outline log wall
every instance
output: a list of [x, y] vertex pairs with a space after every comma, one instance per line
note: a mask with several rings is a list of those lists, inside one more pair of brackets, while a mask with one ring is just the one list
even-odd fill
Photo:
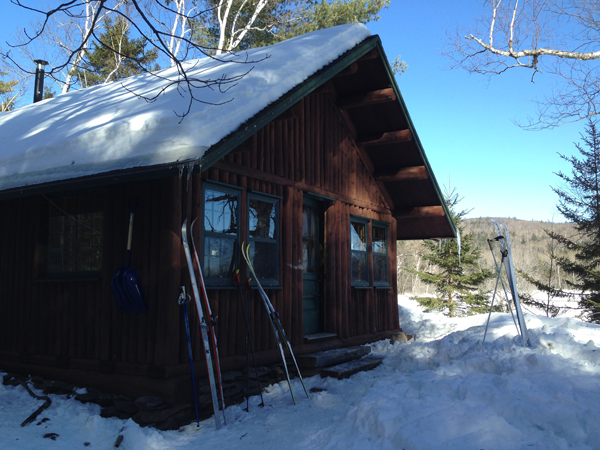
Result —
[[[111, 372], [120, 363], [122, 371], [140, 371], [137, 365], [166, 365], [179, 363], [179, 355], [171, 350], [179, 343], [179, 312], [176, 305], [181, 276], [181, 249], [180, 236], [181, 208], [177, 201], [180, 196], [181, 182], [176, 178], [141, 183], [118, 185], [101, 190], [104, 202], [102, 274], [96, 279], [69, 279], [51, 280], [45, 277], [43, 272], [50, 197], [43, 196], [2, 202], [3, 219], [0, 223], [1, 250], [0, 255], [0, 306], [0, 352], [15, 359], [40, 364], [64, 366], [75, 360], [75, 365]], [[138, 196], [140, 203], [135, 215], [131, 263], [142, 279], [148, 308], [148, 314], [121, 313], [116, 306], [110, 284], [114, 272], [124, 264], [129, 216], [128, 200]]]
[[[284, 289], [272, 289], [267, 291], [294, 346], [304, 343], [302, 315], [302, 215], [303, 195], [313, 193], [336, 200], [327, 204], [325, 215], [325, 283], [324, 332], [336, 334], [340, 339], [398, 329], [395, 264], [396, 260], [395, 224], [378, 186], [362, 159], [342, 119], [327, 94], [314, 94], [305, 98], [286, 113], [282, 119], [276, 120], [258, 132], [235, 152], [231, 153], [204, 174], [192, 179], [200, 200], [202, 181], [216, 181], [243, 188], [242, 205], [247, 191], [257, 191], [282, 197], [281, 206], [281, 237], [280, 282]], [[350, 280], [350, 215], [389, 222], [389, 275], [390, 285], [388, 289], [353, 289]], [[223, 356], [246, 354], [241, 346], [243, 335], [242, 311], [237, 290], [210, 290], [211, 301], [220, 318], [219, 341]], [[258, 292], [253, 292], [252, 328], [254, 341], [258, 351], [274, 347], [275, 343], [269, 329], [256, 325], [267, 321]], [[197, 200], [195, 214], [201, 214], [201, 204]], [[240, 336], [234, 339], [234, 327]], [[242, 228], [242, 237], [247, 231]]]
[[[371, 175], [331, 100], [325, 94], [312, 94], [290, 109], [284, 117], [271, 123], [210, 169], [187, 180], [185, 176], [115, 185], [99, 189], [104, 199], [103, 260], [101, 276], [97, 279], [50, 281], [43, 277], [50, 197], [39, 195], [1, 202], [0, 243], [0, 367], [53, 367], [110, 374], [166, 378], [187, 372], [187, 351], [181, 309], [177, 303], [180, 285], [189, 283], [180, 238], [180, 227], [184, 218], [201, 214], [203, 181], [217, 181], [241, 188], [244, 206], [248, 190], [281, 196], [280, 277], [281, 289], [267, 290], [294, 346], [302, 352], [304, 342], [302, 316], [302, 207], [304, 194], [311, 193], [332, 198], [325, 211], [325, 242], [326, 264], [324, 330], [343, 340], [398, 329], [395, 264], [396, 258], [396, 226], [377, 184]], [[352, 289], [350, 282], [350, 214], [389, 223], [389, 277], [391, 289]], [[221, 357], [230, 368], [240, 361], [245, 364], [245, 325], [238, 291], [234, 289], [209, 290], [213, 312], [219, 317], [218, 336]], [[138, 196], [140, 201], [134, 220], [132, 265], [140, 274], [148, 305], [148, 314], [121, 313], [116, 306], [110, 285], [114, 272], [124, 264], [129, 213], [127, 200]], [[258, 292], [251, 291], [250, 327], [257, 352], [272, 350], [275, 344]], [[198, 327], [192, 327], [196, 361], [203, 361]], [[242, 236], [246, 235], [246, 219], [241, 218]], [[313, 344], [310, 350], [318, 349], [320, 344]]]

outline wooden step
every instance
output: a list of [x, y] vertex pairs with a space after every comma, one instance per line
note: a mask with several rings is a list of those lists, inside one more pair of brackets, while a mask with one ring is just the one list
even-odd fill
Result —
[[316, 368], [333, 366], [360, 358], [370, 353], [372, 348], [368, 346], [357, 346], [355, 347], [351, 347], [325, 351], [317, 353], [303, 355], [298, 357], [297, 361], [300, 367], [309, 368]]
[[331, 367], [326, 368], [321, 371], [321, 377], [333, 377], [339, 379], [345, 379], [359, 372], [364, 371], [371, 370], [379, 366], [383, 362], [383, 357], [371, 355], [359, 359], [347, 362]]

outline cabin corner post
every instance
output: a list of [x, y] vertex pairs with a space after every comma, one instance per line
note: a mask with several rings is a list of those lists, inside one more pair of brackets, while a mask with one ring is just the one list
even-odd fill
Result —
[[182, 179], [178, 177], [169, 177], [160, 182], [163, 186], [159, 199], [163, 212], [160, 218], [160, 247], [158, 301], [157, 305], [158, 317], [155, 356], [155, 365], [173, 365], [179, 363], [179, 355], [180, 339], [179, 326], [180, 320], [177, 299], [179, 293], [182, 275], [181, 225], [182, 221]]
[[389, 259], [389, 277], [391, 289], [389, 303], [390, 301], [390, 309], [388, 313], [388, 329], [392, 329], [400, 327], [399, 321], [398, 300], [398, 270], [397, 247], [397, 221], [392, 215], [388, 242], [390, 258]]

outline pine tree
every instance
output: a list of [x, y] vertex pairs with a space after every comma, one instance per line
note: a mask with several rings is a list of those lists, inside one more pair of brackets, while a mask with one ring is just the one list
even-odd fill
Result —
[[158, 56], [156, 49], [146, 51], [147, 40], [144, 38], [130, 39], [129, 34], [128, 22], [118, 17], [113, 21], [107, 17], [104, 22], [104, 31], [99, 38], [99, 42], [93, 42], [90, 50], [86, 52], [86, 56], [79, 69], [74, 72], [82, 88], [118, 80], [141, 73], [145, 70], [156, 70], [160, 67], [154, 63]]
[[18, 83], [16, 80], [11, 80], [6, 82], [1, 79], [9, 73], [0, 71], [0, 112], [10, 111], [10, 110], [14, 109], [15, 89]]
[[533, 285], [534, 288], [542, 294], [546, 298], [540, 299], [535, 297], [530, 293], [520, 293], [520, 299], [521, 303], [538, 309], [542, 311], [549, 317], [556, 317], [562, 312], [569, 309], [578, 309], [567, 306], [557, 306], [556, 300], [565, 300], [570, 301], [574, 297], [573, 293], [563, 289], [564, 282], [561, 282], [560, 275], [561, 267], [559, 263], [562, 254], [564, 260], [565, 246], [560, 244], [557, 238], [558, 234], [554, 232], [554, 224], [552, 223], [551, 229], [542, 229], [547, 236], [547, 241], [543, 260], [538, 260], [538, 264], [532, 269], [534, 274], [518, 270], [517, 271], [522, 278]]
[[428, 310], [438, 310], [451, 317], [460, 315], [480, 313], [488, 310], [490, 302], [488, 292], [482, 291], [482, 284], [494, 275], [491, 271], [480, 267], [481, 250], [475, 246], [472, 234], [465, 234], [462, 219], [469, 211], [461, 211], [457, 212], [456, 207], [460, 199], [454, 190], [445, 196], [447, 204], [453, 219], [461, 235], [461, 251], [459, 256], [457, 239], [449, 239], [438, 242], [429, 241], [423, 242], [426, 250], [424, 257], [429, 263], [430, 270], [422, 271], [414, 271], [423, 282], [435, 288], [435, 297], [413, 297]]
[[47, 85], [44, 86], [43, 99], [46, 99], [55, 98], [56, 94], [52, 88]]
[[579, 305], [585, 312], [585, 318], [590, 321], [600, 323], [600, 131], [597, 126], [597, 122], [590, 119], [581, 137], [582, 143], [575, 143], [579, 156], [570, 156], [560, 155], [562, 159], [570, 163], [572, 167], [570, 175], [562, 172], [556, 173], [563, 182], [563, 186], [553, 189], [559, 198], [557, 209], [569, 221], [573, 223], [576, 231], [576, 236], [565, 236], [554, 232], [549, 235], [567, 248], [575, 251], [575, 259], [571, 260], [565, 257], [558, 258], [557, 262], [563, 271], [575, 273], [575, 281], [566, 281], [569, 289], [579, 292]]

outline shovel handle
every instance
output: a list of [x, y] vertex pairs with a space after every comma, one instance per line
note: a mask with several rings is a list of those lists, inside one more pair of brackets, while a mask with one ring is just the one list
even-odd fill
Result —
[[127, 246], [127, 250], [130, 251], [131, 249], [132, 236], [133, 228], [134, 213], [132, 211], [130, 214], [129, 226], [128, 235]]
[[139, 198], [135, 197], [128, 199], [128, 204], [130, 211], [129, 229], [128, 233], [127, 248], [128, 251], [131, 250], [131, 246], [132, 238], [133, 227], [134, 213], [137, 208], [139, 204]]

